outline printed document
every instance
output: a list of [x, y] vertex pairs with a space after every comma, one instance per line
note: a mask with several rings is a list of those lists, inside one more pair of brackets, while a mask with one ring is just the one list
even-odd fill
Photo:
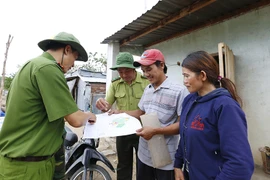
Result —
[[125, 113], [116, 114], [108, 115], [108, 113], [102, 113], [104, 114], [100, 114], [96, 115], [97, 119], [95, 124], [93, 124], [87, 123], [85, 127], [84, 132], [83, 138], [94, 138], [107, 137], [111, 137], [127, 135], [136, 133], [136, 130], [142, 128], [141, 124], [139, 120]]

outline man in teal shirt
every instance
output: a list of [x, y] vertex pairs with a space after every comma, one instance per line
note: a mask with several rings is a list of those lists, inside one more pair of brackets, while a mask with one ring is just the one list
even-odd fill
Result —
[[44, 40], [38, 43], [39, 47], [45, 52], [40, 56], [30, 60], [19, 70], [12, 82], [7, 98], [5, 119], [0, 134], [0, 179], [35, 179], [52, 180], [55, 166], [54, 155], [58, 150], [63, 142], [62, 136], [64, 131], [64, 118], [71, 126], [76, 127], [82, 126], [88, 121], [95, 122], [96, 116], [90, 112], [83, 112], [79, 110], [68, 88], [64, 74], [73, 66], [75, 60], [87, 61], [87, 54], [76, 37], [71, 34], [61, 32], [51, 39]]
[[[140, 73], [136, 71], [133, 65], [133, 57], [130, 53], [126, 52], [120, 52], [116, 58], [116, 65], [109, 69], [118, 71], [120, 77], [113, 80], [107, 92], [105, 99], [101, 98], [96, 101], [96, 107], [104, 112], [110, 110], [115, 101], [118, 110], [138, 110], [138, 104], [146, 86], [149, 84], [149, 81]], [[139, 138], [135, 133], [131, 135], [123, 136], [116, 137], [116, 144], [118, 160], [117, 171], [117, 180], [132, 180], [133, 154], [133, 147], [136, 151], [136, 159], [137, 157], [137, 152], [138, 148]]]

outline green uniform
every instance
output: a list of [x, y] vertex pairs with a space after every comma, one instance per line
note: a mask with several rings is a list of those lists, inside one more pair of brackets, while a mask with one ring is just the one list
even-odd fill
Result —
[[107, 91], [106, 98], [107, 102], [112, 105], [115, 101], [118, 110], [134, 110], [139, 109], [138, 104], [146, 86], [149, 84], [149, 81], [143, 76], [138, 72], [137, 73], [136, 78], [130, 85], [125, 82], [122, 78], [118, 78], [114, 80], [110, 86], [109, 90]]
[[[57, 64], [55, 60], [50, 54], [45, 52], [40, 56], [31, 60], [22, 67], [15, 77], [12, 83], [8, 94], [6, 107], [7, 106], [5, 119], [0, 134], [0, 155], [2, 156], [0, 162], [0, 179], [12, 176], [10, 174], [17, 172], [18, 164], [16, 160], [6, 161], [4, 162], [9, 162], [9, 165], [3, 165], [2, 160], [6, 159], [33, 156], [45, 156], [52, 155], [57, 152], [63, 142], [64, 121], [63, 117], [78, 110], [77, 106], [73, 99], [68, 87], [62, 70]], [[49, 160], [44, 161], [36, 162], [20, 162], [20, 166], [25, 166], [25, 173], [29, 173], [28, 168], [34, 164], [39, 165], [45, 165]], [[42, 179], [52, 179], [53, 172], [48, 173], [47, 173], [49, 177], [42, 177]], [[54, 160], [52, 162], [53, 170], [54, 172]]]
[[[138, 72], [137, 73], [136, 78], [130, 85], [126, 83], [122, 78], [118, 78], [112, 82], [108, 91], [107, 90], [106, 98], [107, 102], [112, 105], [115, 101], [118, 110], [135, 110], [139, 109], [138, 104], [140, 100], [145, 88], [149, 83], [147, 79]], [[137, 155], [138, 148], [139, 138], [135, 133], [131, 135], [123, 136], [118, 136], [116, 139], [116, 144], [118, 160], [117, 169], [117, 180], [132, 180], [133, 158], [133, 147], [136, 151], [136, 159]], [[137, 162], [136, 165], [137, 167]]]

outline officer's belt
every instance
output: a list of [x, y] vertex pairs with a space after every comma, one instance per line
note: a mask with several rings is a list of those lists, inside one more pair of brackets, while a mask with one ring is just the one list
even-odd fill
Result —
[[45, 156], [34, 156], [20, 157], [13, 158], [5, 156], [8, 158], [16, 161], [21, 161], [32, 162], [36, 162], [46, 160], [52, 157], [54, 154], [53, 155]]

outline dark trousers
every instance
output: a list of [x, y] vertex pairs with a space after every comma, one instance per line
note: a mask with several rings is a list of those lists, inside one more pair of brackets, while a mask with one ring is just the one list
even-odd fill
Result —
[[63, 142], [59, 150], [55, 153], [54, 158], [55, 156], [55, 169], [54, 173], [53, 180], [64, 180], [65, 178], [65, 169], [66, 171], [65, 162], [65, 150], [64, 143], [66, 135], [66, 131], [64, 130], [63, 134], [62, 138], [63, 136]]
[[55, 169], [54, 173], [53, 180], [64, 180], [65, 176], [65, 152], [64, 143], [62, 143], [61, 148], [56, 152], [54, 156], [55, 158]]
[[137, 180], [175, 180], [174, 171], [175, 170], [162, 170], [151, 167], [143, 163], [138, 159], [138, 167], [137, 176]]
[[189, 174], [185, 169], [184, 171], [184, 176], [185, 180], [189, 180]]
[[[121, 136], [117, 137], [116, 140], [116, 146], [118, 159], [117, 172], [117, 180], [132, 180], [133, 160], [134, 148], [136, 152], [136, 160], [138, 159], [137, 156], [138, 146], [139, 140], [139, 136], [135, 135], [137, 134], [131, 134], [133, 135]], [[137, 162], [136, 164], [136, 172], [137, 170]]]

